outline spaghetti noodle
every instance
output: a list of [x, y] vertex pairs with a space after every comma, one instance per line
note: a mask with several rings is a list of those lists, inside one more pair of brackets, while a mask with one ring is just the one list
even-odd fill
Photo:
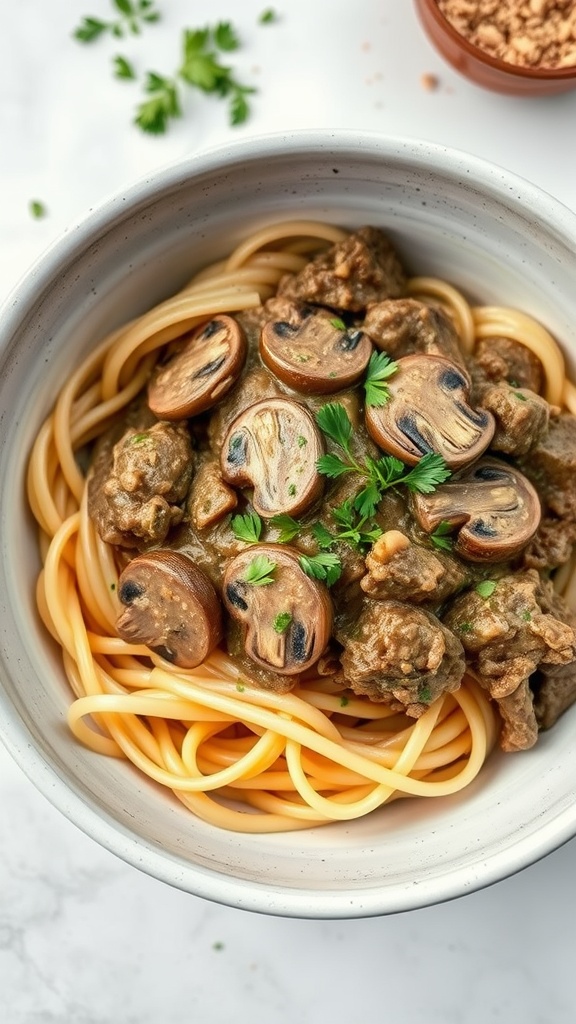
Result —
[[[37, 584], [37, 601], [42, 621], [62, 650], [64, 668], [75, 698], [67, 715], [70, 729], [79, 741], [100, 754], [128, 759], [137, 769], [168, 790], [200, 818], [220, 827], [246, 832], [283, 831], [354, 819], [400, 796], [442, 796], [458, 792], [475, 778], [495, 742], [498, 727], [493, 705], [468, 673], [457, 692], [439, 697], [417, 721], [345, 690], [330, 678], [312, 674], [291, 693], [280, 695], [253, 685], [226, 654], [218, 650], [195, 670], [178, 669], [144, 646], [127, 643], [116, 636], [118, 564], [114, 549], [102, 541], [87, 513], [86, 485], [75, 454], [100, 435], [145, 385], [159, 350], [216, 313], [233, 313], [257, 306], [273, 295], [282, 274], [298, 271], [320, 246], [343, 239], [346, 233], [328, 225], [295, 221], [262, 229], [241, 244], [228, 259], [203, 270], [179, 293], [110, 335], [68, 379], [33, 448], [28, 471], [29, 502], [40, 528], [40, 549], [44, 565]], [[471, 309], [462, 295], [446, 282], [417, 277], [409, 283], [409, 294], [434, 298], [450, 311], [467, 352], [477, 339], [496, 332], [524, 343], [539, 356], [546, 371], [546, 396], [553, 404], [574, 406], [574, 387], [565, 380], [562, 354], [547, 331], [524, 314], [492, 307]], [[571, 571], [562, 574], [562, 588], [570, 590]]]

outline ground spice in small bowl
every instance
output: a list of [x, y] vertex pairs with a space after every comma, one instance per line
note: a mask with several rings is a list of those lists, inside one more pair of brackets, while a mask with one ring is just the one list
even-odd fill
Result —
[[437, 0], [439, 10], [456, 31], [472, 44], [491, 56], [513, 65], [530, 68], [567, 68], [576, 65], [576, 0]]
[[450, 65], [471, 81], [488, 89], [506, 94], [528, 96], [547, 96], [576, 89], [576, 0], [413, 0], [423, 27], [431, 42]]

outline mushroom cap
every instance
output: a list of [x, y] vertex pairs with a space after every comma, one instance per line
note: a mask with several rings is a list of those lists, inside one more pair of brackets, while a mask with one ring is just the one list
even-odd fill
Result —
[[151, 410], [159, 419], [177, 420], [191, 417], [209, 409], [226, 394], [239, 377], [247, 355], [247, 343], [245, 333], [240, 325], [232, 316], [219, 315], [200, 328], [194, 331], [185, 345], [157, 371], [148, 385], [148, 403]]
[[469, 376], [461, 367], [440, 356], [413, 354], [398, 360], [398, 370], [388, 382], [389, 400], [382, 406], [366, 406], [365, 417], [367, 430], [379, 447], [410, 465], [415, 465], [428, 453], [435, 452], [441, 455], [451, 470], [456, 470], [472, 462], [480, 456], [489, 445], [495, 430], [495, 422], [492, 414], [484, 410], [475, 410], [468, 403], [471, 384]]
[[207, 577], [185, 554], [169, 549], [154, 549], [131, 560], [120, 575], [118, 586], [118, 597], [125, 607], [115, 623], [118, 635], [127, 642], [145, 644], [175, 665], [184, 668], [193, 668], [202, 663], [223, 638], [222, 618], [220, 601], [213, 585]]
[[537, 531], [541, 516], [541, 507], [537, 492], [529, 481], [518, 470], [495, 458], [484, 457], [474, 465], [440, 486], [430, 495], [414, 493], [411, 497], [414, 513], [421, 527], [427, 532], [431, 532], [443, 521], [460, 528], [454, 546], [455, 552], [470, 561], [485, 562], [506, 561], [519, 553]]
[[317, 460], [325, 452], [323, 438], [309, 410], [304, 405], [287, 398], [271, 398], [256, 403], [243, 411], [231, 424], [224, 440], [221, 455], [222, 475], [228, 483], [241, 487], [253, 486], [252, 504], [256, 511], [265, 518], [278, 514], [300, 515], [322, 495], [324, 482], [316, 467]]
[[335, 392], [356, 383], [366, 370], [372, 351], [372, 344], [367, 335], [357, 328], [347, 328], [343, 321], [328, 310], [295, 304], [290, 307], [288, 318], [271, 320], [263, 325], [260, 338], [260, 353], [264, 362], [277, 377], [293, 389], [307, 393], [320, 394]]
[[[227, 566], [223, 581], [223, 598], [227, 611], [245, 629], [245, 649], [248, 656], [258, 665], [281, 675], [297, 675], [311, 667], [320, 658], [328, 644], [332, 632], [333, 614], [332, 602], [327, 589], [323, 584], [307, 576], [299, 565], [300, 552], [285, 545], [254, 545], [242, 552]], [[270, 572], [272, 581], [264, 585], [251, 584], [246, 578], [250, 566], [258, 556], [264, 556], [274, 565]]]

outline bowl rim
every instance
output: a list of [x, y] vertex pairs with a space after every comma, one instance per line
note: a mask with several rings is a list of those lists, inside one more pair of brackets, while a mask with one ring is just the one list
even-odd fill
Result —
[[[152, 844], [140, 840], [116, 820], [89, 806], [78, 790], [60, 777], [53, 762], [32, 739], [23, 721], [10, 714], [11, 705], [0, 684], [0, 739], [21, 769], [40, 792], [80, 830], [127, 863], [172, 886], [219, 904], [278, 916], [320, 919], [342, 919], [386, 915], [438, 904], [487, 887], [537, 862], [576, 836], [576, 802], [565, 807], [539, 828], [537, 842], [520, 832], [516, 841], [476, 865], [473, 879], [468, 868], [456, 868], [440, 877], [419, 881], [416, 903], [413, 889], [399, 882], [393, 887], [341, 892], [295, 889], [229, 877], [208, 869], [182, 865]], [[49, 284], [73, 261], [75, 254], [112, 228], [120, 210], [124, 216], [196, 176], [281, 156], [289, 146], [291, 155], [354, 159], [361, 152], [372, 158], [399, 162], [425, 160], [433, 170], [459, 180], [465, 175], [486, 194], [520, 209], [536, 209], [550, 230], [576, 250], [576, 214], [544, 190], [505, 168], [466, 152], [424, 140], [375, 132], [304, 129], [256, 135], [213, 146], [161, 167], [109, 195], [78, 219], [36, 259], [0, 307], [0, 352], [20, 322], [22, 315], [38, 301]]]

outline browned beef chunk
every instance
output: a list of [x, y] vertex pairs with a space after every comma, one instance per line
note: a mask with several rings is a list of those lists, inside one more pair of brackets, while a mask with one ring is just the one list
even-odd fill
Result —
[[284, 277], [280, 283], [278, 294], [296, 300], [353, 312], [362, 311], [371, 303], [402, 295], [405, 289], [406, 275], [395, 251], [382, 231], [371, 227], [364, 227], [316, 257], [297, 274]]
[[517, 456], [526, 454], [543, 438], [548, 428], [550, 407], [544, 399], [530, 390], [511, 387], [506, 383], [484, 385], [476, 388], [475, 394], [478, 405], [492, 413], [496, 421], [496, 430], [490, 446], [494, 450]]
[[365, 593], [375, 599], [392, 599], [416, 604], [427, 603], [438, 606], [449, 596], [469, 582], [469, 576], [463, 563], [441, 551], [436, 552], [413, 543], [401, 532], [394, 530], [384, 533], [374, 544], [365, 561], [368, 572], [361, 580], [361, 586]]
[[532, 693], [527, 683], [523, 682], [511, 693], [500, 698], [497, 702], [502, 721], [502, 731], [500, 737], [500, 746], [507, 752], [511, 752], [530, 749], [535, 743], [538, 735], [538, 725], [535, 715]]
[[521, 470], [533, 482], [537, 489], [546, 512], [550, 511], [561, 519], [566, 519], [571, 523], [576, 523], [576, 417], [566, 411], [550, 420], [549, 431], [520, 463]]
[[526, 568], [535, 568], [542, 571], [555, 568], [567, 562], [571, 555], [573, 546], [576, 541], [576, 524], [551, 515], [547, 515], [542, 517], [538, 530], [521, 555], [521, 565]]
[[496, 336], [482, 339], [478, 342], [474, 351], [474, 360], [486, 380], [493, 382], [506, 381], [514, 387], [526, 388], [540, 395], [543, 388], [544, 376], [542, 365], [539, 359], [530, 349], [518, 342], [504, 337]]
[[[545, 665], [531, 680], [531, 687], [534, 693], [534, 708], [538, 724], [541, 729], [549, 729], [567, 709], [576, 702], [576, 660], [564, 665]], [[540, 604], [544, 612], [553, 615], [576, 630], [576, 613], [556, 591], [550, 580], [542, 580], [537, 595]]]
[[[504, 725], [500, 743], [504, 750], [524, 749], [522, 743], [534, 742], [538, 730], [533, 707], [527, 720], [525, 710], [531, 706], [532, 697], [529, 687], [530, 676], [538, 669], [566, 665], [576, 660], [576, 630], [553, 610], [549, 600], [543, 597], [542, 583], [535, 569], [500, 578], [491, 596], [482, 597], [474, 588], [455, 598], [443, 619], [445, 625], [461, 638], [468, 661], [475, 675], [496, 701], [514, 697], [503, 704]], [[522, 717], [516, 722], [512, 710], [522, 708]]]
[[566, 710], [576, 702], [576, 662], [565, 666], [552, 666], [541, 672], [537, 673], [531, 682], [531, 687], [534, 693], [534, 711], [539, 728], [543, 730], [550, 728]]
[[189, 433], [185, 424], [179, 423], [156, 422], [142, 431], [129, 426], [114, 445], [110, 440], [118, 435], [116, 429], [105, 435], [95, 455], [88, 483], [88, 511], [101, 536], [106, 542], [127, 547], [136, 547], [143, 543], [162, 542], [173, 525], [181, 521], [183, 514], [180, 504], [186, 496], [192, 475], [194, 462]]
[[443, 693], [455, 690], [460, 684], [465, 668], [464, 653], [461, 643], [433, 614], [396, 601], [368, 601], [350, 632], [341, 629], [336, 637], [344, 647], [341, 662], [346, 684], [356, 693], [367, 695], [373, 700], [388, 703], [414, 717], [419, 717], [430, 703]]
[[236, 508], [238, 501], [236, 492], [222, 478], [218, 462], [207, 454], [203, 453], [199, 460], [197, 468], [189, 490], [186, 506], [186, 511], [192, 522], [199, 530], [212, 525]]
[[400, 357], [414, 353], [421, 353], [442, 356], [459, 365], [464, 365], [457, 333], [448, 315], [440, 308], [410, 298], [400, 298], [380, 302], [369, 307], [362, 327], [378, 347], [394, 357]]

